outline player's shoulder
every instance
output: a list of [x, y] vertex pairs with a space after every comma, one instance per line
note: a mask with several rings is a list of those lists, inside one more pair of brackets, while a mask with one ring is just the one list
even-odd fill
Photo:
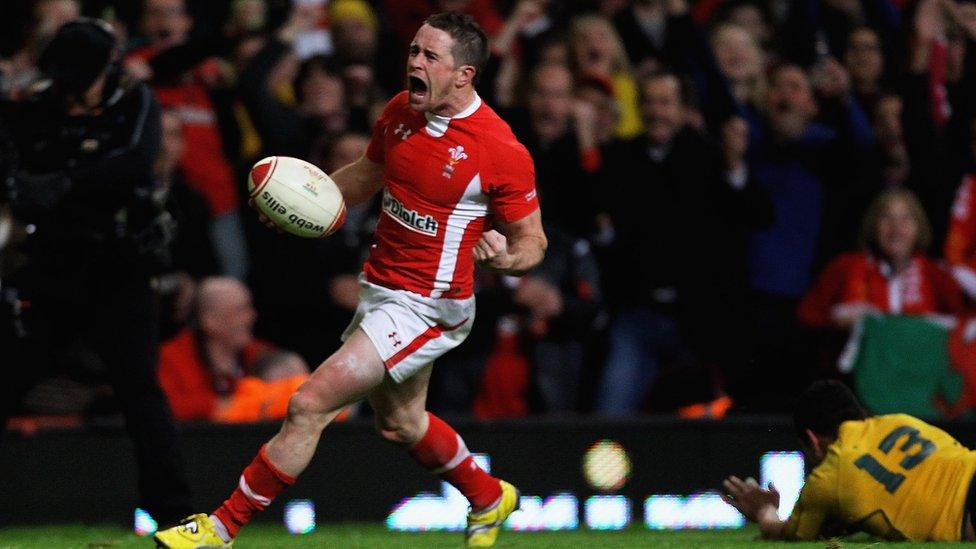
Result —
[[930, 426], [925, 421], [909, 414], [899, 413], [888, 414], [873, 416], [865, 420], [882, 429], [890, 427], [895, 428], [902, 426], [914, 427], [921, 426]]
[[502, 166], [514, 161], [531, 161], [531, 157], [526, 147], [520, 142], [508, 123], [488, 105], [484, 103], [471, 117], [476, 130], [475, 137], [490, 159], [496, 165]]

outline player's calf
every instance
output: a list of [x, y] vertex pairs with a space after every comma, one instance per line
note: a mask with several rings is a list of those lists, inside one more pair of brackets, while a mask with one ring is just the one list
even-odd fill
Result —
[[428, 428], [427, 421], [427, 411], [421, 410], [419, 414], [400, 409], [387, 414], [377, 414], [375, 421], [375, 427], [377, 432], [384, 440], [402, 446], [410, 447], [416, 444], [424, 435]]
[[472, 510], [476, 511], [492, 507], [498, 502], [502, 495], [502, 488], [499, 480], [493, 477], [475, 463], [462, 438], [446, 423], [436, 416], [428, 412], [428, 427], [423, 437], [408, 450], [409, 454], [425, 468], [457, 488], [470, 502]]

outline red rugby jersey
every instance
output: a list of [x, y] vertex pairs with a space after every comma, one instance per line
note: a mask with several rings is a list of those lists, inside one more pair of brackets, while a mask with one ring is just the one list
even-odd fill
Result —
[[517, 140], [506, 123], [477, 96], [470, 106], [451, 118], [415, 111], [408, 104], [407, 92], [401, 92], [389, 102], [376, 124], [366, 155], [371, 161], [382, 164], [385, 182], [381, 216], [375, 234], [375, 242], [364, 268], [367, 281], [389, 288], [404, 290], [435, 298], [467, 298], [473, 294], [473, 248], [488, 224], [488, 216], [492, 215], [504, 222], [515, 222], [539, 208], [535, 187], [534, 166], [528, 151]]

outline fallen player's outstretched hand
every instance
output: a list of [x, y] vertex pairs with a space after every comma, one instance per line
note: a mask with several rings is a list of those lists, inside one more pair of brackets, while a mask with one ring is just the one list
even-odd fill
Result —
[[723, 500], [737, 509], [750, 521], [758, 522], [760, 513], [772, 506], [773, 511], [779, 508], [780, 495], [771, 482], [768, 490], [763, 488], [752, 478], [743, 480], [735, 476], [730, 476], [723, 483], [724, 492], [722, 496]]

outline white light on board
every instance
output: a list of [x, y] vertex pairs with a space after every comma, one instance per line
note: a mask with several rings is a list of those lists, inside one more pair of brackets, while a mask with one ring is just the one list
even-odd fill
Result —
[[745, 518], [736, 510], [722, 500], [719, 494], [712, 492], [706, 492], [685, 497], [673, 495], [655, 495], [646, 499], [644, 507], [646, 527], [653, 529], [692, 529], [739, 528], [745, 524]]
[[544, 499], [538, 496], [522, 496], [520, 500], [520, 511], [512, 514], [505, 524], [506, 529], [521, 531], [564, 530], [572, 530], [579, 527], [579, 501], [574, 495], [567, 493], [560, 493]]
[[142, 536], [146, 536], [154, 534], [157, 530], [158, 526], [157, 523], [148, 512], [140, 508], [136, 508], [134, 514], [134, 530], [137, 535]]
[[781, 520], [786, 520], [792, 512], [805, 480], [804, 471], [804, 458], [801, 452], [767, 452], [760, 459], [760, 474], [762, 487], [766, 489], [771, 482], [780, 494], [780, 505], [778, 511], [778, 515]]
[[284, 520], [287, 530], [293, 534], [306, 534], [314, 531], [316, 524], [315, 509], [312, 501], [305, 499], [296, 499], [288, 502], [285, 507], [284, 514]]
[[584, 519], [587, 527], [594, 530], [619, 530], [627, 527], [631, 523], [632, 508], [630, 500], [624, 496], [612, 496], [603, 495], [591, 497], [584, 502]]

